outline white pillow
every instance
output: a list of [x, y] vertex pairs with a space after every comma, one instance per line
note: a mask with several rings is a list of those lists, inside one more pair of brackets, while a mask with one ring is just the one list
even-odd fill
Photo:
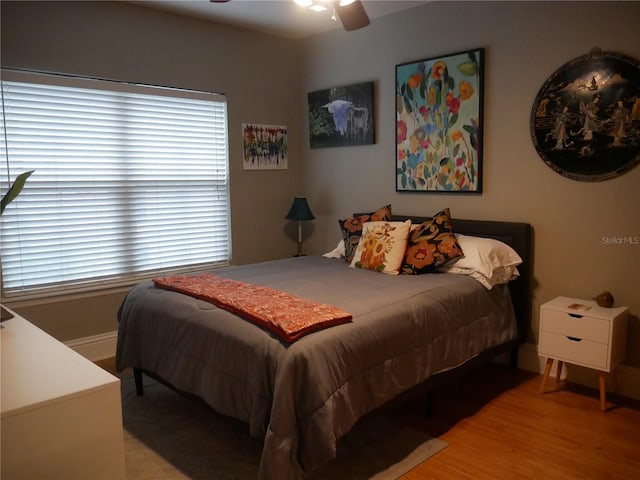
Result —
[[323, 254], [324, 257], [331, 258], [344, 258], [345, 256], [345, 244], [343, 239], [340, 239], [337, 245], [334, 249], [329, 252]]
[[359, 243], [350, 266], [390, 274], [397, 275], [402, 264], [407, 246], [407, 241], [411, 225], [411, 219], [403, 222], [373, 221], [364, 223]]
[[504, 243], [494, 239], [457, 234], [456, 237], [464, 255], [438, 268], [440, 272], [460, 274], [471, 276], [489, 289], [498, 284], [509, 282], [520, 275], [516, 267], [522, 263], [521, 257], [509, 246]]

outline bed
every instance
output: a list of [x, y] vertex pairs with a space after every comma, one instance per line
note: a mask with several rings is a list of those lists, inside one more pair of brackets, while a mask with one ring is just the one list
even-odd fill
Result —
[[[133, 367], [140, 395], [142, 371], [179, 390], [197, 395], [218, 412], [248, 423], [251, 436], [265, 438], [258, 476], [262, 479], [300, 479], [336, 456], [336, 441], [351, 429], [362, 416], [407, 392], [447, 377], [461, 369], [504, 350], [511, 352], [511, 363], [517, 362], [517, 346], [527, 338], [531, 306], [531, 229], [529, 224], [455, 219], [455, 233], [497, 239], [512, 247], [522, 258], [517, 279], [488, 289], [469, 276], [441, 273], [422, 275], [388, 275], [349, 267], [343, 260], [310, 255], [216, 270], [216, 276], [277, 289], [303, 298], [344, 309], [352, 315], [351, 321], [316, 331], [289, 343], [273, 333], [207, 301], [157, 287], [151, 280], [133, 288], [120, 307], [116, 365], [119, 370]], [[425, 217], [393, 216], [392, 221], [411, 219], [414, 224], [429, 220]]]

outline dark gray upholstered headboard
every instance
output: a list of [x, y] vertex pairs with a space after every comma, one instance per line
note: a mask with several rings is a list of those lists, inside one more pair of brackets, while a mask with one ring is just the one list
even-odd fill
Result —
[[[519, 278], [509, 283], [509, 287], [518, 324], [519, 339], [521, 343], [526, 342], [529, 332], [532, 311], [533, 239], [533, 233], [531, 225], [527, 223], [514, 222], [451, 219], [454, 232], [466, 235], [470, 235], [497, 239], [510, 246], [519, 254], [524, 262], [517, 268], [520, 274]], [[393, 215], [392, 221], [402, 221], [410, 218], [414, 224], [419, 224], [431, 218], [405, 215]]]

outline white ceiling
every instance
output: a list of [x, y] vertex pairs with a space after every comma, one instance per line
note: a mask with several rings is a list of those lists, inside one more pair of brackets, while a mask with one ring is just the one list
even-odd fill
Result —
[[[209, 20], [264, 32], [287, 38], [297, 39], [337, 28], [343, 28], [339, 20], [335, 21], [331, 19], [331, 10], [321, 13], [316, 13], [299, 6], [291, 0], [234, 0], [224, 3], [215, 3], [208, 0], [131, 0], [132, 3], [155, 9]], [[362, 0], [363, 5], [372, 23], [377, 18], [426, 3], [431, 0], [396, 1], [392, 0]]]

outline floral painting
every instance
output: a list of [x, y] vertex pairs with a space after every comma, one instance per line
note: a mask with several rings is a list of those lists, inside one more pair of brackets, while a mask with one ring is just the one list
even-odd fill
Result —
[[469, 51], [397, 65], [396, 70], [396, 190], [416, 192], [469, 192], [478, 193], [482, 191], [482, 118], [484, 49]]
[[288, 149], [287, 130], [286, 126], [251, 124], [242, 124], [243, 169], [248, 170], [269, 169], [288, 169]]

